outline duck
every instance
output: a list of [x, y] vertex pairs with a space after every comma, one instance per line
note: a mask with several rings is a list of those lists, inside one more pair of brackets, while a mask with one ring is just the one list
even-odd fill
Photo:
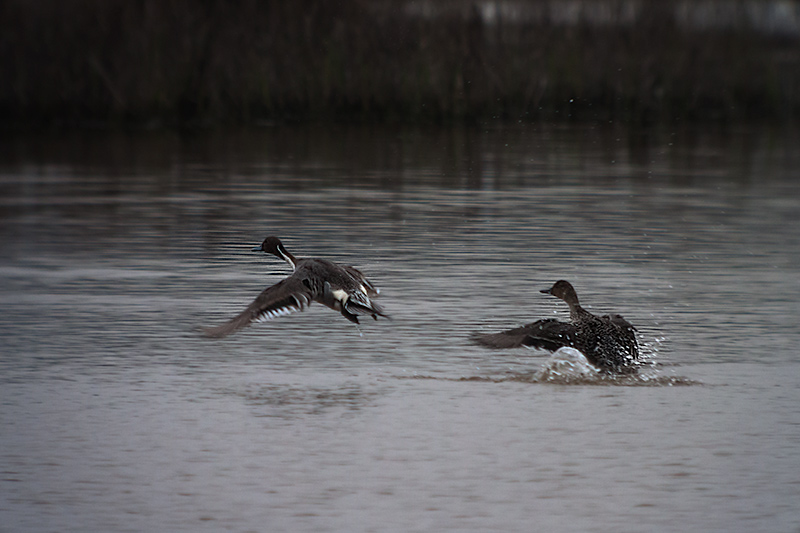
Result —
[[248, 326], [254, 322], [261, 322], [302, 311], [314, 302], [318, 302], [340, 313], [351, 322], [359, 324], [358, 316], [370, 316], [377, 321], [379, 317], [390, 318], [380, 306], [372, 300], [381, 291], [361, 273], [356, 267], [341, 265], [322, 258], [297, 258], [288, 251], [278, 237], [269, 236], [252, 251], [268, 253], [286, 261], [292, 267], [293, 273], [284, 279], [266, 289], [243, 311], [222, 325], [204, 329], [207, 337], [222, 338]]
[[570, 320], [566, 322], [551, 318], [538, 320], [524, 326], [493, 334], [473, 334], [473, 340], [483, 346], [498, 349], [505, 349], [527, 346], [553, 351], [567, 346], [579, 350], [593, 366], [610, 373], [629, 373], [635, 369], [635, 363], [639, 356], [639, 350], [635, 327], [619, 314], [595, 315], [581, 307], [575, 288], [567, 281], [559, 280], [548, 289], [539, 291], [563, 300], [569, 306]]

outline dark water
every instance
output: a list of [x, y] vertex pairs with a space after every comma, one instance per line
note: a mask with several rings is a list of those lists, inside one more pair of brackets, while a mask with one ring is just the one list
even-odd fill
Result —
[[[606, 127], [523, 127], [429, 130], [353, 127], [287, 127], [193, 135], [91, 135], [5, 139], [0, 164], [0, 531], [684, 531], [800, 531], [800, 357], [800, 142], [794, 132], [743, 126], [728, 128], [680, 128], [638, 132]], [[561, 278], [572, 281], [585, 305], [596, 312], [620, 312], [638, 327], [648, 364], [637, 378], [606, 380], [569, 371], [560, 357], [523, 349], [497, 353], [468, 343], [470, 332], [499, 330], [546, 316], [566, 317], [564, 305], [537, 292]], [[268, 234], [280, 235], [294, 254], [326, 257], [360, 267], [383, 291], [380, 299], [393, 321], [363, 321], [360, 330], [321, 305], [220, 340], [204, 339], [197, 330], [225, 320], [289, 271], [279, 260], [249, 252]]]

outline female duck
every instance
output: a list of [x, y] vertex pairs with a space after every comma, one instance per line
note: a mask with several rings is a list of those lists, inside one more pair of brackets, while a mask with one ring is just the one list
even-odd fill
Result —
[[570, 308], [570, 322], [564, 322], [553, 319], [543, 319], [521, 327], [494, 334], [473, 336], [474, 340], [482, 345], [494, 348], [512, 348], [524, 345], [554, 351], [564, 347], [572, 347], [584, 354], [588, 361], [598, 368], [611, 372], [630, 372], [638, 356], [638, 345], [634, 327], [621, 316], [617, 314], [597, 316], [581, 307], [575, 290], [569, 282], [560, 279], [550, 288], [539, 292], [552, 295], [565, 301]]

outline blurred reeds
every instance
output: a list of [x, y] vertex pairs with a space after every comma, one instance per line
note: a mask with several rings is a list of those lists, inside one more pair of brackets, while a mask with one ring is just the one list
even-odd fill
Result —
[[[800, 42], [793, 32], [767, 32], [735, 23], [688, 27], [677, 18], [681, 3], [664, 0], [578, 0], [561, 4], [552, 0], [473, 2], [462, 0], [331, 0], [2, 0], [0, 10], [0, 121], [8, 125], [33, 125], [109, 123], [151, 125], [198, 123], [249, 123], [267, 120], [308, 119], [431, 121], [465, 120], [610, 119], [634, 122], [703, 119], [790, 119], [800, 117]], [[558, 9], [579, 11], [566, 21]], [[745, 3], [730, 0], [733, 12]], [[789, 2], [797, 15], [798, 2]]]

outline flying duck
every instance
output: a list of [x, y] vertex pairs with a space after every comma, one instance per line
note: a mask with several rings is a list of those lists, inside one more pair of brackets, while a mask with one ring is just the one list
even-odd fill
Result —
[[389, 318], [380, 306], [370, 299], [380, 292], [360, 271], [353, 267], [340, 265], [328, 260], [316, 258], [297, 258], [287, 251], [283, 244], [277, 237], [269, 236], [254, 251], [266, 252], [284, 260], [293, 268], [293, 274], [263, 291], [244, 311], [221, 326], [205, 329], [206, 335], [212, 337], [224, 337], [249, 325], [253, 322], [266, 321], [303, 310], [315, 301], [341, 313], [346, 319], [358, 324], [358, 315], [367, 315], [376, 320], [378, 316]]

